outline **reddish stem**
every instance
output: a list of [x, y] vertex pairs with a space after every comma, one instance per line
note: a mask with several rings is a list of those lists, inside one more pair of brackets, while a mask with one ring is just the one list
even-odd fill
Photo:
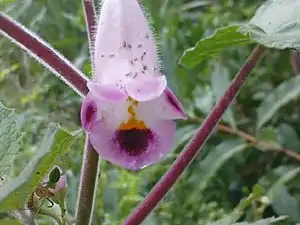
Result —
[[259, 46], [254, 49], [244, 65], [238, 73], [220, 100], [216, 105], [193, 137], [188, 143], [173, 165], [165, 174], [146, 197], [142, 203], [132, 212], [123, 224], [124, 225], [138, 225], [142, 223], [147, 216], [156, 206], [162, 199], [178, 179], [183, 172], [201, 149], [224, 113], [238, 93], [245, 82], [251, 71], [259, 61], [266, 48]]
[[91, 58], [91, 62], [94, 63], [93, 54], [94, 41], [96, 29], [96, 21], [97, 17], [93, 0], [83, 0], [83, 6], [85, 15], [85, 19], [87, 27], [88, 36], [89, 40], [89, 45]]
[[73, 66], [71, 62], [66, 59], [65, 57], [55, 50], [48, 44], [43, 40], [31, 32], [23, 26], [8, 16], [0, 12], [0, 33], [7, 37], [26, 51], [38, 61], [59, 77], [61, 79], [75, 91], [82, 96], [86, 95], [88, 91], [86, 84], [88, 79], [82, 72]]
[[[100, 170], [100, 163], [99, 156], [91, 144], [88, 134], [86, 134], [86, 144], [84, 150], [84, 156], [82, 162], [81, 178], [80, 181], [78, 196], [76, 212], [76, 220], [75, 225], [86, 225], [91, 224], [92, 219], [92, 215], [96, 193], [97, 180], [101, 175], [97, 176]], [[96, 15], [93, 0], [83, 0], [83, 6], [85, 14], [86, 23], [90, 49], [90, 54], [91, 62], [94, 62], [93, 57], [92, 48], [94, 41], [94, 34], [93, 30], [95, 26], [96, 20]]]

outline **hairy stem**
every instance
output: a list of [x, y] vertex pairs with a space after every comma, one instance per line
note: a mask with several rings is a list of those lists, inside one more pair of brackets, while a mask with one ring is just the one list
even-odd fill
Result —
[[94, 63], [93, 48], [96, 29], [96, 20], [97, 16], [96, 15], [95, 6], [93, 0], [83, 0], [83, 6], [85, 14], [85, 19], [87, 27], [88, 36], [89, 40], [89, 46], [90, 52], [91, 62]]
[[87, 134], [86, 139], [82, 168], [81, 175], [80, 184], [77, 203], [76, 214], [75, 225], [86, 225], [90, 224], [92, 217], [91, 215], [93, 211], [93, 205], [95, 197], [95, 187], [97, 183], [97, 175], [99, 172], [100, 165], [99, 160], [99, 156], [93, 148], [89, 140], [89, 136]]
[[23, 49], [30, 55], [47, 68], [56, 75], [81, 96], [87, 95], [88, 91], [86, 84], [88, 79], [82, 72], [73, 66], [71, 62], [62, 55], [43, 40], [39, 37], [17, 22], [5, 14], [0, 12], [0, 33], [5, 36], [13, 42]]
[[[84, 155], [82, 163], [82, 167], [78, 198], [76, 212], [76, 220], [75, 225], [87, 225], [91, 223], [92, 219], [92, 215], [96, 193], [95, 188], [97, 185], [98, 178], [98, 174], [100, 170], [100, 163], [99, 156], [93, 148], [90, 142], [88, 134], [86, 136], [86, 141], [84, 151]], [[93, 0], [83, 0], [83, 5], [87, 27], [88, 36], [89, 40], [90, 54], [91, 62], [94, 62], [93, 56], [93, 52], [94, 34], [93, 30], [95, 26], [96, 15]]]
[[196, 155], [201, 149], [224, 113], [238, 93], [245, 82], [251, 71], [259, 61], [265, 50], [265, 48], [261, 46], [257, 46], [252, 52], [244, 65], [238, 73], [220, 100], [215, 106], [204, 122], [179, 156], [172, 166], [160, 180], [146, 197], [142, 203], [133, 211], [122, 225], [138, 225], [142, 223], [147, 216], [156, 206], [162, 199], [174, 184]]

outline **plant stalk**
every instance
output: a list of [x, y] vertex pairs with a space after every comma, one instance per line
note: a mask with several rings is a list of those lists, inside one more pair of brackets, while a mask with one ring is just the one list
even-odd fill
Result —
[[264, 46], [257, 46], [252, 52], [244, 65], [233, 80], [220, 100], [214, 107], [211, 112], [191, 140], [189, 141], [184, 149], [172, 166], [158, 182], [146, 197], [142, 203], [132, 212], [124, 222], [123, 225], [140, 225], [144, 220], [163, 198], [171, 188], [191, 162], [200, 151], [226, 110], [237, 95], [249, 75], [251, 71], [260, 60], [265, 50]]
[[5, 36], [24, 50], [30, 55], [52, 72], [62, 80], [70, 87], [82, 97], [88, 93], [87, 83], [88, 79], [83, 73], [72, 65], [72, 63], [56, 50], [39, 37], [33, 33], [13, 19], [1, 12], [0, 13], [0, 34]]
[[[77, 202], [76, 215], [75, 225], [87, 225], [91, 223], [92, 219], [92, 215], [96, 193], [96, 189], [98, 181], [100, 169], [100, 161], [99, 156], [93, 148], [90, 141], [88, 134], [86, 134], [86, 141], [84, 151], [84, 155], [82, 163], [82, 167], [80, 183]], [[95, 26], [96, 16], [94, 4], [92, 0], [83, 0], [83, 5], [87, 27], [88, 38], [89, 40], [90, 56], [92, 64], [94, 63], [93, 54], [94, 32], [93, 30]]]

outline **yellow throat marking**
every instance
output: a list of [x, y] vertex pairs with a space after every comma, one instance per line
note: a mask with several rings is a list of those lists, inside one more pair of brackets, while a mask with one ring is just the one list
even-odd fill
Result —
[[130, 115], [129, 119], [125, 122], [121, 123], [119, 130], [124, 130], [141, 129], [139, 130], [147, 129], [147, 127], [144, 122], [145, 121], [137, 120], [136, 117], [135, 109], [139, 102], [129, 97], [127, 100], [130, 104], [127, 111], [128, 111], [129, 115]]

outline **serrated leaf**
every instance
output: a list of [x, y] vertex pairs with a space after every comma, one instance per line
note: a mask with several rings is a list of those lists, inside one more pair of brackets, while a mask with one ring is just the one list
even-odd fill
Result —
[[[206, 158], [200, 162], [198, 169], [199, 170], [198, 174], [194, 175], [194, 176], [201, 177], [200, 182], [197, 188], [197, 191], [190, 195], [190, 199], [193, 199], [195, 195], [197, 195], [203, 191], [206, 187], [211, 179], [222, 166], [224, 164], [232, 157], [236, 154], [237, 154], [243, 151], [247, 145], [244, 141], [240, 140], [228, 140], [220, 144], [214, 149], [210, 152]], [[192, 175], [191, 179], [193, 179]]]
[[277, 111], [277, 110], [296, 98], [300, 95], [300, 77], [296, 76], [282, 83], [270, 93], [269, 94], [260, 105], [257, 111], [257, 127], [258, 129], [268, 122]]
[[0, 211], [7, 211], [19, 208], [23, 208], [26, 201], [30, 194], [34, 189], [42, 180], [46, 174], [52, 167], [57, 157], [60, 157], [68, 151], [71, 145], [75, 139], [76, 135], [71, 134], [57, 127], [51, 127], [47, 131], [41, 144], [34, 157], [28, 165], [24, 169], [19, 176], [14, 179], [10, 180], [3, 185], [0, 189]]
[[253, 18], [249, 22], [249, 23], [241, 27], [240, 31], [245, 34], [250, 34], [252, 39], [268, 47], [273, 48], [283, 49], [288, 48], [300, 48], [300, 20], [299, 16], [300, 12], [300, 2], [297, 0], [268, 0], [257, 10]]
[[296, 132], [293, 127], [288, 124], [284, 123], [282, 125], [281, 123], [277, 129], [277, 131], [278, 139], [283, 148], [289, 148], [298, 151], [300, 151], [300, 141], [298, 136]]
[[0, 177], [3, 177], [7, 172], [11, 166], [15, 158], [19, 152], [20, 145], [22, 140], [23, 135], [24, 134], [19, 131], [17, 123], [17, 117], [13, 109], [6, 108], [0, 101]]
[[201, 62], [204, 58], [212, 55], [221, 51], [226, 48], [235, 46], [248, 44], [252, 43], [249, 35], [245, 35], [239, 32], [238, 33], [239, 26], [227, 26], [229, 27], [218, 28], [212, 36], [199, 40], [194, 47], [185, 50], [179, 61], [179, 63], [187, 68], [192, 68]]
[[[221, 99], [230, 83], [229, 73], [227, 69], [223, 67], [219, 64], [216, 64], [212, 73], [211, 78], [211, 82], [213, 94], [215, 98], [216, 103]], [[223, 116], [222, 119], [231, 125], [231, 127], [236, 127], [236, 123], [235, 120], [232, 106], [230, 106], [226, 111]]]

